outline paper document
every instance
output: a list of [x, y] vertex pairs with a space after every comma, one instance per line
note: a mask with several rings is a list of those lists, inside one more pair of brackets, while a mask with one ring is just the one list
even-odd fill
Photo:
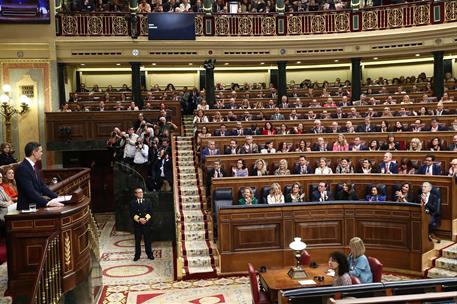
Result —
[[298, 283], [302, 285], [316, 285], [317, 283], [313, 280], [299, 280]]
[[71, 200], [72, 196], [73, 195], [67, 195], [63, 196], [58, 196], [55, 200], [59, 202], [67, 202]]

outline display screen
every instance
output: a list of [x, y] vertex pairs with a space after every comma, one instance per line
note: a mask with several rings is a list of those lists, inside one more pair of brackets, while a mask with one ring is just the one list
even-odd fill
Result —
[[149, 40], [195, 40], [195, 20], [194, 13], [152, 13], [148, 15], [148, 32]]
[[0, 0], [0, 23], [50, 23], [49, 4], [49, 0]]

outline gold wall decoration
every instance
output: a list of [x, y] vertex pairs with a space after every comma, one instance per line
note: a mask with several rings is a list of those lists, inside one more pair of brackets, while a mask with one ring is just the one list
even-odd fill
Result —
[[313, 15], [311, 21], [311, 31], [314, 33], [322, 33], [326, 32], [326, 20], [325, 20], [323, 15]]
[[65, 272], [66, 272], [72, 269], [71, 264], [72, 255], [71, 252], [71, 238], [70, 233], [69, 231], [65, 231], [64, 234], [64, 256]]
[[113, 34], [116, 35], [128, 35], [128, 26], [126, 18], [123, 16], [114, 16], [112, 19], [112, 24]]
[[195, 34], [198, 36], [203, 35], [203, 16], [199, 15], [196, 15], [195, 18]]
[[335, 28], [337, 32], [346, 32], [350, 31], [350, 17], [348, 13], [337, 13], [339, 14], [335, 14]]
[[365, 30], [370, 30], [377, 29], [378, 27], [378, 18], [377, 11], [364, 11], [362, 14], [362, 29]]
[[253, 25], [252, 16], [242, 16], [238, 18], [238, 22], [239, 28], [238, 30], [240, 35], [252, 35], [253, 33]]
[[456, 21], [457, 19], [457, 1], [449, 1], [444, 3], [445, 7], [445, 22], [454, 21]]
[[393, 8], [395, 9], [391, 9], [387, 10], [388, 14], [388, 28], [392, 28], [401, 27], [403, 24], [403, 13], [402, 8]]
[[[148, 21], [147, 16], [140, 16], [140, 35], [148, 35]], [[127, 31], [128, 33], [128, 28]]]
[[430, 23], [430, 19], [429, 6], [427, 5], [419, 5], [415, 7], [414, 16], [414, 23], [417, 25], [423, 25], [428, 24]]
[[300, 16], [288, 16], [287, 18], [288, 32], [289, 34], [294, 35], [301, 34], [302, 32], [302, 20]]
[[275, 35], [276, 33], [276, 20], [274, 17], [266, 16], [262, 18], [261, 23], [261, 27], [262, 35]]
[[100, 35], [103, 33], [102, 28], [103, 30], [103, 25], [102, 18], [104, 17], [98, 16], [90, 16], [88, 19], [88, 33], [91, 35]]
[[62, 19], [62, 34], [65, 35], [74, 35], [78, 33], [76, 17], [75, 16], [71, 16], [65, 15]]
[[229, 22], [229, 18], [226, 16], [215, 16], [215, 31], [216, 35], [219, 35], [224, 36], [229, 34], [229, 28], [230, 30]]

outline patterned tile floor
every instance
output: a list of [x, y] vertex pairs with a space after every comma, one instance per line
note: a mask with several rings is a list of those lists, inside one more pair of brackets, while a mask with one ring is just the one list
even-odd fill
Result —
[[141, 260], [132, 262], [134, 246], [133, 234], [115, 231], [113, 215], [108, 214], [96, 215], [96, 217], [100, 230], [100, 241], [101, 263], [103, 278], [103, 286], [96, 304], [154, 304], [158, 303], [171, 304], [204, 304], [228, 303], [246, 304], [251, 303], [249, 280], [245, 277], [239, 277], [203, 280], [173, 282], [173, 264], [172, 245], [168, 242], [153, 242], [153, 248], [155, 260], [151, 261], [145, 258], [144, 252]]

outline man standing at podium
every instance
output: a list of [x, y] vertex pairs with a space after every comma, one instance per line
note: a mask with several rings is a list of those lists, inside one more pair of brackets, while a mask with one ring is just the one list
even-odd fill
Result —
[[29, 210], [29, 204], [36, 204], [37, 207], [61, 207], [65, 205], [57, 201], [57, 194], [51, 191], [46, 185], [36, 167], [36, 163], [41, 160], [43, 152], [40, 144], [36, 142], [28, 142], [25, 147], [25, 158], [18, 166], [15, 172], [15, 176], [18, 192], [17, 210]]
[[151, 248], [151, 234], [152, 222], [151, 218], [152, 210], [152, 202], [148, 199], [143, 199], [143, 192], [142, 188], [136, 188], [134, 191], [135, 199], [131, 202], [130, 207], [130, 214], [134, 224], [135, 248], [135, 253], [133, 261], [139, 260], [141, 253], [141, 241], [143, 237], [144, 239], [145, 252], [150, 260], [155, 260]]

